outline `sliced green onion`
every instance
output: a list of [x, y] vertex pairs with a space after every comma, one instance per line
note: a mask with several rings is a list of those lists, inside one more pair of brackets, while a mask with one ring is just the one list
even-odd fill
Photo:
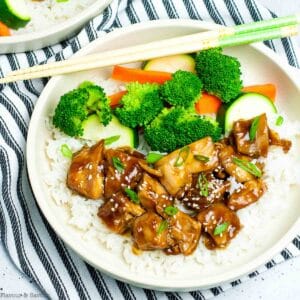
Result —
[[163, 157], [164, 155], [158, 153], [152, 152], [150, 152], [146, 157], [146, 161], [151, 164], [154, 164], [155, 163]]
[[167, 206], [164, 210], [164, 211], [167, 215], [172, 216], [176, 215], [178, 211], [178, 208], [177, 208], [173, 206]]
[[60, 149], [63, 156], [67, 158], [72, 158], [73, 154], [71, 150], [67, 144], [62, 144], [61, 147], [61, 149]]
[[189, 154], [190, 150], [189, 146], [187, 146], [183, 147], [179, 152], [178, 155], [174, 164], [175, 167], [179, 167], [183, 165], [187, 158]]
[[137, 193], [129, 188], [125, 188], [125, 192], [133, 203], [138, 204], [140, 203], [140, 201], [138, 197]]
[[276, 126], [281, 126], [283, 124], [284, 120], [285, 119], [281, 116], [278, 116], [277, 120], [276, 118]]
[[160, 224], [158, 229], [157, 230], [157, 234], [159, 235], [165, 230], [168, 228], [168, 224], [167, 220], [163, 220]]
[[58, 3], [68, 2], [70, 0], [56, 0], [57, 4]]
[[194, 157], [196, 160], [207, 163], [210, 159], [208, 159], [210, 158], [202, 155], [195, 154]]
[[229, 225], [229, 223], [228, 222], [224, 222], [224, 223], [219, 224], [215, 227], [214, 232], [213, 234], [215, 235], [219, 235], [225, 231], [226, 231]]
[[104, 142], [106, 146], [111, 144], [118, 140], [119, 140], [120, 136], [121, 135], [115, 135], [117, 136], [113, 136], [106, 138], [105, 138]]
[[198, 186], [200, 190], [200, 196], [207, 197], [208, 197], [209, 193], [208, 187], [209, 183], [205, 175], [206, 174], [200, 173], [198, 177]]
[[255, 139], [257, 130], [258, 128], [260, 117], [261, 116], [258, 116], [253, 119], [249, 132], [249, 136], [251, 142], [252, 141]]
[[122, 173], [124, 169], [124, 165], [123, 164], [118, 157], [112, 157], [112, 161], [115, 169], [121, 173], [121, 171]]
[[240, 159], [235, 157], [233, 157], [233, 161], [236, 165], [244, 170], [249, 173], [257, 177], [261, 177], [262, 175], [262, 171], [254, 164], [245, 160]]

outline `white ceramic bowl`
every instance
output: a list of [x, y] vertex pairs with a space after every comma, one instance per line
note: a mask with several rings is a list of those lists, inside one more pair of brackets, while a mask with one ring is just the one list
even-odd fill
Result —
[[80, 13], [65, 21], [58, 24], [54, 25], [49, 28], [40, 31], [6, 37], [0, 37], [0, 54], [7, 53], [14, 53], [40, 49], [47, 46], [55, 44], [73, 35], [87, 22], [95, 16], [101, 13], [113, 0], [98, 0], [90, 6], [85, 9]]
[[[45, 141], [49, 137], [49, 133], [45, 127], [45, 119], [54, 108], [60, 96], [64, 93], [77, 86], [79, 82], [105, 72], [109, 74], [110, 68], [103, 70], [98, 70], [56, 77], [51, 79], [45, 88], [35, 108], [30, 124], [27, 143], [27, 156], [28, 168], [31, 184], [39, 206], [56, 233], [85, 260], [98, 269], [118, 279], [143, 287], [161, 290], [185, 291], [214, 286], [237, 278], [257, 268], [283, 249], [294, 236], [299, 233], [300, 192], [299, 188], [292, 191], [289, 197], [289, 207], [281, 213], [280, 220], [273, 226], [273, 230], [266, 234], [265, 244], [261, 247], [236, 260], [230, 267], [219, 267], [212, 271], [204, 273], [201, 266], [197, 265], [189, 272], [183, 272], [179, 269], [176, 276], [166, 276], [162, 274], [150, 274], [145, 270], [142, 275], [131, 272], [128, 266], [118, 257], [108, 250], [99, 246], [99, 244], [83, 242], [80, 232], [67, 224], [66, 214], [62, 208], [57, 206], [51, 198], [42, 177], [45, 172], [49, 171], [49, 167], [45, 153]], [[289, 113], [289, 118], [296, 120], [300, 114], [300, 84], [295, 82], [296, 74], [294, 70], [278, 58], [273, 52], [262, 45], [243, 46], [225, 50], [234, 56], [238, 57], [242, 65], [246, 84], [264, 82], [272, 82], [276, 84], [279, 92], [278, 99], [285, 111]], [[209, 29], [213, 29], [215, 25], [198, 21], [174, 20], [172, 21], [158, 21], [136, 25], [113, 32], [92, 43], [82, 50], [79, 55], [141, 43], [148, 42], [153, 40], [193, 33]]]

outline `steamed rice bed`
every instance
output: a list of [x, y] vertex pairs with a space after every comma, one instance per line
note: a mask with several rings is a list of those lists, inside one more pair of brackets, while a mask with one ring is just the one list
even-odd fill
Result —
[[25, 27], [13, 32], [16, 34], [22, 34], [30, 32], [34, 32], [48, 29], [52, 26], [67, 20], [73, 17], [80, 13], [89, 6], [97, 0], [70, 0], [66, 2], [58, 2], [55, 0], [48, 0], [40, 1], [24, 0], [27, 6], [29, 11], [29, 15], [31, 16], [31, 20]]
[[[133, 272], [142, 273], [146, 270], [151, 273], [156, 274], [164, 273], [171, 277], [190, 269], [190, 267], [199, 266], [203, 272], [216, 269], [219, 264], [230, 266], [238, 259], [245, 255], [250, 255], [255, 249], [263, 246], [266, 241], [268, 233], [280, 217], [280, 213], [289, 207], [289, 193], [294, 185], [300, 185], [299, 150], [300, 122], [290, 122], [277, 104], [279, 113], [284, 117], [284, 122], [280, 127], [275, 125], [277, 116], [268, 116], [269, 127], [277, 131], [281, 137], [292, 141], [292, 147], [288, 153], [284, 154], [281, 147], [271, 146], [267, 159], [262, 159], [265, 164], [263, 179], [267, 185], [268, 190], [257, 202], [237, 212], [243, 227], [237, 236], [232, 240], [227, 248], [223, 250], [207, 250], [201, 240], [197, 248], [193, 254], [189, 256], [178, 255], [174, 256], [168, 256], [161, 251], [145, 251], [136, 256], [132, 251], [131, 237], [121, 236], [110, 231], [97, 216], [98, 209], [104, 201], [100, 200], [89, 200], [74, 193], [66, 187], [66, 177], [71, 161], [61, 154], [61, 145], [67, 144], [73, 153], [81, 149], [86, 141], [70, 137], [54, 128], [50, 118], [46, 121], [52, 137], [46, 142], [46, 154], [49, 159], [50, 172], [44, 175], [44, 179], [49, 188], [50, 193], [57, 206], [68, 212], [68, 224], [81, 232], [83, 243], [95, 242], [99, 243], [99, 249], [103, 247], [116, 255], [121, 262], [128, 265]], [[101, 79], [94, 81], [105, 89], [107, 94], [112, 94], [123, 88], [116, 81]], [[149, 150], [143, 139], [140, 139], [139, 150], [144, 153]], [[241, 185], [231, 177], [231, 193]]]

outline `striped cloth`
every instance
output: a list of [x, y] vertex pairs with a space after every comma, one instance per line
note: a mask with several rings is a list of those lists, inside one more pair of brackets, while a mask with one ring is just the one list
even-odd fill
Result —
[[[58, 238], [40, 212], [37, 206], [28, 181], [25, 163], [25, 148], [28, 123], [36, 101], [47, 82], [46, 78], [30, 81], [15, 83], [0, 87], [0, 127], [1, 133], [0, 156], [1, 169], [0, 176], [1, 185], [0, 208], [0, 237], [5, 249], [17, 267], [28, 276], [50, 299], [94, 299], [99, 298], [108, 299], [207, 299], [217, 295], [223, 291], [251, 278], [283, 261], [300, 254], [300, 236], [295, 237], [293, 241], [280, 253], [269, 262], [254, 272], [234, 282], [206, 290], [187, 293], [166, 293], [137, 288], [113, 279], [101, 273], [83, 261]], [[47, 47], [38, 51], [16, 54], [0, 55], [0, 76], [17, 69], [38, 64], [46, 61], [61, 60], [68, 58], [75, 52], [95, 39], [104, 35], [116, 28], [148, 20], [174, 18], [197, 19], [228, 25], [261, 20], [265, 18], [275, 17], [275, 15], [252, 0], [146, 0], [115, 0], [103, 13], [87, 24], [83, 30], [75, 37], [52, 47]], [[266, 42], [267, 46], [282, 55], [291, 65], [299, 67], [293, 43], [290, 39], [283, 39], [278, 41]]]

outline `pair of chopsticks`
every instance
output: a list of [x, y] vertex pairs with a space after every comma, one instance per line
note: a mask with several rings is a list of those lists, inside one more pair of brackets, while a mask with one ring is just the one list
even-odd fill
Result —
[[77, 57], [64, 61], [51, 63], [32, 67], [11, 72], [5, 77], [0, 80], [0, 84], [21, 80], [25, 80], [52, 76], [106, 67], [115, 65], [147, 60], [159, 57], [186, 53], [190, 53], [217, 47], [227, 47], [292, 36], [298, 34], [298, 24], [300, 24], [300, 14], [257, 22], [253, 22], [232, 27], [221, 27], [215, 30], [156, 41], [145, 44], [87, 55], [83, 57]]

